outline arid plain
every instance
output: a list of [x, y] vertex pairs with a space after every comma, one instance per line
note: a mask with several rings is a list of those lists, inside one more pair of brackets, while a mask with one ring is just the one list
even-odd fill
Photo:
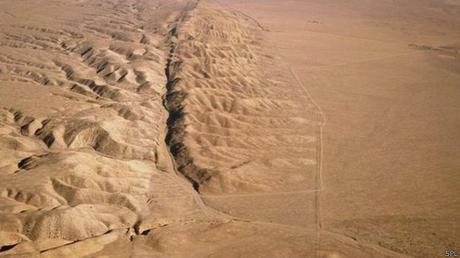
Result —
[[97, 1], [75, 0], [0, 0], [0, 257], [357, 257], [444, 257], [446, 251], [460, 251], [460, 2], [455, 0], [312, 1], [308, 0], [103, 0]]

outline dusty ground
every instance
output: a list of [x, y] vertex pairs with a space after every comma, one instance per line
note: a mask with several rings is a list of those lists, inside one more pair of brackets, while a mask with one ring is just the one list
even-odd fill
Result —
[[16, 257], [441, 257], [446, 250], [459, 250], [459, 174], [460, 80], [460, 6], [454, 1], [301, 1], [271, 1], [209, 0], [199, 2], [182, 0], [106, 0], [100, 1], [26, 0], [0, 2], [0, 256]]
[[460, 202], [459, 197], [460, 103], [460, 9], [457, 1], [294, 1], [253, 1], [249, 4], [242, 1], [226, 1], [229, 5], [256, 20], [266, 28], [274, 52], [278, 52], [286, 64], [292, 68], [324, 113], [326, 122], [323, 131], [323, 147], [322, 188], [320, 202], [322, 223], [325, 230], [337, 232], [362, 241], [368, 241], [397, 252], [417, 257], [441, 257], [445, 249], [459, 249], [459, 220]]

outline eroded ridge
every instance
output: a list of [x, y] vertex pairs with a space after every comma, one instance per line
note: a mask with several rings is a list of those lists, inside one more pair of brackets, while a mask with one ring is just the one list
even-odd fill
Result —
[[278, 65], [277, 59], [265, 54], [261, 31], [258, 27], [234, 13], [223, 11], [210, 4], [202, 4], [188, 20], [172, 32], [176, 42], [172, 45], [168, 71], [168, 93], [167, 104], [171, 114], [169, 121], [170, 133], [167, 139], [181, 172], [192, 181], [200, 192], [217, 193], [266, 192], [289, 190], [315, 190], [314, 183], [320, 115], [314, 105], [306, 100], [305, 95], [288, 74], [289, 70]]
[[[319, 250], [314, 224], [308, 224], [315, 212], [314, 199], [316, 191], [314, 169], [318, 162], [318, 129], [321, 122], [318, 110], [305, 97], [302, 90], [279, 60], [267, 54], [260, 29], [244, 16], [203, 1], [197, 7], [194, 1], [176, 0], [105, 0], [97, 1], [31, 0], [0, 2], [0, 257], [308, 257], [344, 255], [350, 257], [398, 257], [345, 236], [324, 232]], [[187, 181], [176, 173], [178, 169], [205, 195], [198, 195]], [[177, 167], [167, 149], [172, 149]]]
[[[194, 198], [192, 188], [172, 174], [171, 161], [164, 143], [167, 112], [162, 106], [162, 96], [166, 90], [164, 43], [169, 24], [176, 20], [185, 3], [181, 1], [107, 1], [92, 2], [86, 1], [51, 1], [44, 3], [33, 1], [22, 3], [33, 11], [24, 10], [8, 1], [0, 3], [0, 9], [9, 10], [16, 15], [2, 17], [0, 32], [0, 107], [0, 254], [33, 256], [41, 252], [46, 257], [64, 257], [59, 248], [80, 242], [84, 252], [77, 252], [82, 256], [102, 250], [107, 243], [115, 241], [121, 234], [127, 237], [141, 234], [152, 228], [174, 222], [183, 223], [199, 220], [203, 215]], [[85, 245], [87, 241], [94, 244]]]

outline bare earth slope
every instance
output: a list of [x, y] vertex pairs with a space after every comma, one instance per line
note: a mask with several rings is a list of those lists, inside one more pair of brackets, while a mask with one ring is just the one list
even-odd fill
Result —
[[[319, 129], [321, 121], [321, 115], [302, 90], [289, 76], [289, 70], [277, 63], [273, 57], [265, 54], [261, 32], [259, 28], [235, 15], [217, 10], [218, 6], [213, 5], [195, 10], [190, 20], [182, 24], [169, 66], [170, 91], [167, 98], [172, 116], [169, 122], [172, 129], [167, 140], [182, 172], [195, 183], [196, 188], [203, 194], [207, 203], [222, 210], [229, 210], [235, 215], [250, 218], [254, 218], [305, 226], [315, 223], [315, 193], [318, 188]], [[246, 204], [252, 199], [253, 206]]]
[[416, 257], [442, 257], [446, 250], [460, 250], [460, 201], [459, 196], [460, 162], [460, 87], [460, 10], [458, 1], [300, 1], [229, 1], [223, 1], [236, 11], [242, 12], [266, 28], [270, 45], [294, 71], [302, 84], [307, 88], [325, 115], [326, 124], [323, 128], [323, 146], [322, 187], [320, 202], [323, 230], [336, 232], [404, 254]]
[[[193, 191], [187, 182], [175, 176], [164, 142], [167, 113], [162, 100], [166, 83], [163, 70], [165, 61], [162, 45], [168, 30], [167, 23], [173, 22], [187, 5], [178, 1], [159, 2], [155, 1], [101, 1], [95, 4], [88, 1], [25, 1], [21, 2], [3, 1], [1, 5], [2, 14], [0, 52], [1, 145], [0, 186], [0, 241], [3, 255], [23, 254], [27, 257], [41, 253], [45, 257], [51, 256], [62, 257], [58, 248], [64, 245], [62, 253], [69, 253], [72, 248], [79, 257], [98, 251], [122, 233], [129, 240], [130, 236], [142, 233], [147, 228], [176, 221], [187, 221], [202, 216]], [[81, 247], [73, 247], [73, 243], [80, 243]], [[155, 214], [151, 214], [152, 209], [158, 210]]]
[[[340, 105], [344, 95], [329, 93], [323, 81], [330, 77], [329, 88], [346, 76], [346, 72], [321, 70], [325, 74], [310, 70], [318, 68], [299, 57], [307, 54], [334, 66], [341, 65], [349, 52], [333, 49], [345, 57], [321, 53], [323, 44], [332, 41], [289, 31], [299, 22], [304, 23], [304, 16], [261, 18], [279, 8], [297, 14], [289, 8], [306, 6], [294, 1], [271, 1], [266, 5], [256, 0], [248, 9], [234, 1], [230, 4], [214, 1], [160, 0], [105, 0], [99, 1], [29, 0], [17, 1], [0, 1], [0, 257], [412, 257], [432, 257], [440, 246], [455, 248], [455, 201], [438, 203], [442, 197], [452, 198], [456, 190], [424, 195], [410, 188], [415, 197], [395, 203], [387, 202], [403, 188], [388, 182], [379, 171], [379, 181], [371, 181], [368, 170], [336, 170], [332, 168], [354, 164], [347, 158], [333, 159], [336, 148], [356, 148], [368, 141], [347, 144], [334, 140], [340, 133], [351, 138], [350, 130], [340, 130], [341, 126], [364, 123]], [[445, 85], [452, 85], [457, 79], [458, 52], [456, 46], [428, 47], [417, 41], [400, 51], [401, 44], [376, 46], [377, 58], [387, 57], [379, 52], [399, 50], [398, 54], [427, 52], [442, 55], [439, 59], [428, 59], [451, 72]], [[296, 35], [300, 42], [311, 42], [315, 48], [303, 48], [291, 42]], [[356, 104], [371, 103], [361, 91], [358, 99], [345, 99]], [[454, 174], [446, 173], [447, 186], [456, 187]], [[422, 177], [417, 184], [432, 189], [427, 177]], [[385, 204], [371, 210], [370, 203], [387, 200]], [[424, 209], [412, 205], [402, 208], [411, 200], [424, 205]], [[350, 108], [375, 110], [379, 107], [364, 105]], [[408, 168], [402, 177], [408, 180], [415, 175]], [[383, 71], [365, 71], [376, 79]], [[386, 138], [398, 145], [398, 138], [388, 133]], [[427, 95], [421, 95], [411, 106], [421, 103]], [[370, 191], [380, 185], [387, 190]], [[349, 43], [351, 48], [366, 45]], [[440, 228], [433, 236], [430, 228]], [[352, 83], [364, 77], [351, 77]], [[459, 99], [452, 95], [452, 103]], [[378, 122], [370, 126], [384, 126]], [[436, 211], [448, 205], [444, 211]]]
[[[250, 25], [240, 25], [237, 17], [203, 4], [197, 7], [193, 1], [76, 1], [70, 3], [66, 1], [2, 1], [2, 12], [0, 60], [1, 99], [0, 234], [0, 255], [7, 257], [199, 257], [211, 255], [218, 257], [232, 257], [242, 255], [284, 257], [313, 255], [316, 242], [314, 231], [302, 228], [238, 219], [207, 208], [187, 180], [180, 175], [165, 143], [165, 138], [177, 155], [175, 142], [185, 133], [184, 128], [177, 127], [176, 110], [181, 103], [174, 96], [180, 85], [172, 85], [171, 80], [178, 75], [173, 58], [184, 60], [189, 56], [197, 56], [203, 49], [200, 44], [195, 51], [188, 53], [188, 35], [207, 29], [203, 19], [214, 18], [220, 20], [213, 29], [214, 34], [225, 34], [228, 27], [245, 29], [229, 35], [241, 41], [239, 47], [250, 46], [255, 39], [249, 33], [258, 30]], [[242, 69], [232, 78], [225, 78], [227, 68], [209, 64], [202, 69], [225, 69], [222, 78], [230, 87], [232, 80], [241, 83], [234, 90], [243, 100], [241, 106], [236, 108], [242, 115], [269, 107], [283, 111], [282, 103], [264, 99], [264, 95], [275, 93], [257, 89], [262, 74], [254, 75], [252, 84], [246, 86]], [[203, 78], [196, 69], [202, 60], [195, 58], [195, 63], [184, 64], [184, 69], [198, 74], [183, 74], [192, 84]], [[176, 155], [180, 171], [196, 184], [194, 172], [188, 173], [180, 156]], [[224, 55], [241, 55], [239, 50], [229, 49], [229, 43], [221, 49]], [[267, 175], [261, 174], [254, 179], [265, 182], [262, 187], [273, 187]], [[249, 63], [257, 57], [248, 48], [241, 57]], [[221, 100], [214, 99], [210, 104], [217, 107], [232, 104]], [[210, 192], [223, 192], [220, 184], [209, 185]], [[243, 166], [247, 161], [234, 158], [230, 166]], [[280, 122], [266, 118], [261, 125]], [[216, 91], [228, 97], [229, 88]], [[211, 83], [219, 82], [218, 76], [208, 71], [214, 78]], [[195, 108], [206, 110], [210, 106], [202, 105]], [[244, 187], [250, 190], [255, 186], [251, 183]], [[251, 72], [259, 73], [252, 63]], [[255, 101], [251, 100], [251, 91], [255, 92]], [[311, 179], [301, 175], [297, 169], [297, 177]], [[303, 119], [286, 117], [295, 120], [305, 123]], [[240, 189], [229, 183], [229, 189]], [[240, 119], [239, 123], [251, 123]]]

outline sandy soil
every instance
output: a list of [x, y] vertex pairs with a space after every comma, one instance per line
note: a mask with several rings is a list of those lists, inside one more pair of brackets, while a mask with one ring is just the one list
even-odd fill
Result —
[[233, 8], [244, 13], [267, 29], [266, 35], [284, 62], [292, 68], [325, 115], [323, 147], [322, 188], [320, 205], [323, 229], [344, 234], [360, 241], [370, 242], [394, 251], [416, 257], [441, 257], [446, 249], [459, 249], [459, 190], [460, 102], [460, 31], [460, 10], [456, 1], [292, 1], [253, 1], [249, 4], [242, 1], [225, 1]]
[[0, 257], [439, 257], [447, 250], [459, 250], [459, 169], [460, 83], [460, 6], [454, 1], [437, 2], [393, 1], [300, 1], [180, 0], [105, 0], [101, 1], [26, 0], [0, 2]]

